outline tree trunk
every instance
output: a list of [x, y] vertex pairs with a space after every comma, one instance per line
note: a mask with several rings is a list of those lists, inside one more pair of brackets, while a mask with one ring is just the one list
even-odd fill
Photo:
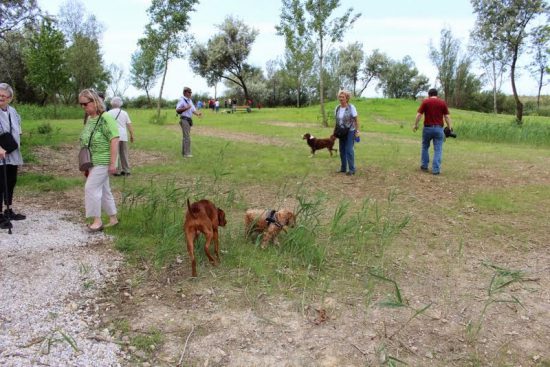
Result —
[[492, 62], [493, 76], [493, 104], [494, 114], [496, 114], [498, 113], [497, 104], [497, 84], [496, 67], [494, 61]]
[[542, 85], [543, 85], [544, 70], [541, 70], [540, 75], [540, 77], [538, 83], [537, 103], [537, 111], [539, 111], [540, 107], [540, 101]]
[[324, 59], [323, 40], [321, 36], [320, 39], [320, 76], [319, 80], [320, 90], [320, 106], [322, 118], [322, 121], [323, 127], [328, 127], [327, 119], [324, 102], [324, 80], [323, 76], [324, 72], [324, 67], [323, 63]]
[[519, 98], [516, 87], [515, 80], [515, 71], [518, 54], [518, 50], [517, 47], [514, 51], [511, 67], [511, 81], [513, 94], [516, 104], [516, 123], [519, 125], [523, 124], [522, 123], [523, 109], [523, 105]]
[[300, 100], [301, 86], [301, 82], [299, 78], [298, 77], [297, 90], [297, 108], [300, 108]]
[[160, 122], [160, 116], [161, 104], [163, 89], [165, 82], [166, 75], [167, 73], [168, 63], [167, 50], [165, 56], [164, 61], [165, 65], [164, 66], [164, 71], [160, 88], [159, 95], [157, 103], [157, 123]]

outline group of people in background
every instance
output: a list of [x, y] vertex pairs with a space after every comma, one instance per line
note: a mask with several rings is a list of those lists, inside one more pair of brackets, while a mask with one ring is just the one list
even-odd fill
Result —
[[[87, 227], [90, 232], [102, 231], [104, 227], [118, 225], [116, 204], [110, 188], [109, 176], [130, 176], [130, 168], [128, 156], [128, 141], [134, 142], [134, 132], [131, 120], [127, 112], [122, 110], [123, 100], [119, 97], [111, 98], [112, 109], [107, 112], [103, 95], [92, 89], [84, 89], [78, 96], [79, 103], [85, 112], [84, 127], [80, 135], [80, 146], [90, 148], [93, 166], [86, 174], [86, 181], [84, 191], [85, 212], [86, 218], [92, 218], [92, 222]], [[10, 104], [13, 99], [13, 88], [5, 83], [0, 83], [0, 134], [8, 133], [12, 135], [18, 147], [9, 153], [0, 145], [0, 158], [2, 165], [2, 178], [0, 178], [0, 229], [12, 228], [11, 220], [25, 220], [26, 216], [12, 210], [14, 188], [17, 182], [18, 168], [24, 163], [19, 146], [22, 132], [21, 119], [17, 112]], [[423, 100], [417, 112], [413, 131], [417, 131], [420, 120], [424, 115], [420, 167], [421, 171], [429, 171], [429, 148], [433, 142], [434, 154], [432, 161], [432, 174], [439, 175], [441, 168], [445, 123], [452, 132], [452, 127], [449, 110], [444, 100], [438, 98], [436, 89], [429, 89], [428, 98]], [[347, 133], [339, 139], [340, 168], [337, 172], [352, 175], [356, 173], [354, 146], [360, 135], [357, 109], [349, 102], [351, 95], [349, 91], [341, 90], [338, 95], [339, 105], [334, 109], [335, 129], [339, 126], [347, 129]], [[202, 113], [194, 104], [192, 98], [192, 90], [186, 86], [175, 108], [180, 118], [179, 124], [182, 130], [182, 155], [186, 158], [192, 158], [190, 132], [193, 125], [193, 115], [201, 117]], [[102, 210], [109, 216], [109, 223], [104, 225], [101, 218]], [[236, 103], [236, 100], [230, 100], [225, 103]]]

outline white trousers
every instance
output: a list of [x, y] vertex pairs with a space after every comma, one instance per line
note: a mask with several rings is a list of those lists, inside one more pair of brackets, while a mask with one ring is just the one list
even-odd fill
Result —
[[96, 166], [91, 168], [85, 184], [85, 207], [86, 217], [101, 217], [101, 209], [103, 209], [107, 215], [111, 216], [117, 214], [115, 202], [111, 190], [109, 181], [108, 166]]

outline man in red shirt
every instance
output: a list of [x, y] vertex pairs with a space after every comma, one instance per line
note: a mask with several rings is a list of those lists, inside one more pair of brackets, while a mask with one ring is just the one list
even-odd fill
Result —
[[430, 143], [433, 139], [434, 153], [432, 164], [432, 172], [435, 176], [440, 174], [440, 170], [444, 137], [444, 120], [450, 130], [452, 130], [451, 121], [447, 105], [444, 100], [438, 98], [436, 89], [433, 88], [428, 91], [428, 98], [423, 100], [417, 112], [415, 123], [413, 131], [417, 130], [420, 119], [424, 114], [424, 125], [422, 135], [421, 166], [422, 171], [428, 171], [429, 159], [429, 151]]

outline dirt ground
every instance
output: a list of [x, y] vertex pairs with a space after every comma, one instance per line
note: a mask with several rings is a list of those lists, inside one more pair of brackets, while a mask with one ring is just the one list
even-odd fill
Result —
[[[326, 191], [345, 190], [347, 195], [361, 197], [365, 192], [375, 199], [384, 200], [391, 190], [400, 189], [397, 204], [404, 213], [414, 213], [413, 219], [396, 240], [389, 256], [407, 307], [385, 308], [376, 305], [386, 297], [385, 290], [378, 291], [369, 297], [356, 289], [329, 290], [324, 298], [308, 304], [278, 296], [252, 295], [243, 287], [218, 287], [216, 276], [231, 278], [234, 270], [201, 268], [198, 279], [190, 279], [185, 259], [159, 273], [145, 267], [121, 267], [118, 282], [103, 296], [110, 301], [100, 304], [103, 325], [115, 333], [119, 320], [128, 320], [132, 335], [150, 335], [159, 329], [164, 338], [162, 344], [147, 352], [129, 349], [135, 358], [122, 364], [129, 366], [366, 366], [391, 365], [430, 366], [550, 366], [550, 255], [548, 219], [550, 215], [550, 198], [541, 197], [530, 215], [521, 216], [480, 210], [463, 198], [484, 188], [515, 189], [525, 184], [546, 186], [550, 185], [550, 159], [539, 159], [529, 164], [522, 161], [503, 162], [497, 167], [485, 167], [482, 162], [472, 162], [472, 169], [459, 180], [451, 180], [444, 175], [437, 177], [412, 169], [396, 174], [381, 172], [373, 167], [364, 167], [352, 178], [337, 175], [312, 185], [322, 185]], [[76, 148], [67, 146], [56, 150], [41, 147], [36, 153], [44, 164], [26, 166], [25, 171], [42, 171], [67, 176], [76, 176], [73, 162], [67, 162], [65, 156], [76, 156]], [[48, 207], [81, 210], [81, 191], [75, 190], [67, 193], [39, 195], [34, 202]], [[522, 279], [508, 286], [505, 292], [491, 296], [488, 291], [496, 270], [490, 264], [522, 271]], [[194, 133], [237, 140], [258, 142], [258, 137], [250, 134], [229, 134], [198, 126]], [[132, 161], [135, 166], [161, 161], [163, 157], [132, 151]], [[367, 269], [357, 269], [350, 263], [350, 277], [368, 278]], [[262, 144], [285, 145], [283, 141], [263, 138]], [[244, 196], [259, 191], [254, 187], [242, 188]], [[276, 189], [263, 189], [264, 195], [274, 198]], [[446, 210], [453, 211], [454, 215], [439, 217]], [[427, 309], [415, 317], [415, 312], [428, 305]], [[265, 198], [250, 199], [261, 203]]]

